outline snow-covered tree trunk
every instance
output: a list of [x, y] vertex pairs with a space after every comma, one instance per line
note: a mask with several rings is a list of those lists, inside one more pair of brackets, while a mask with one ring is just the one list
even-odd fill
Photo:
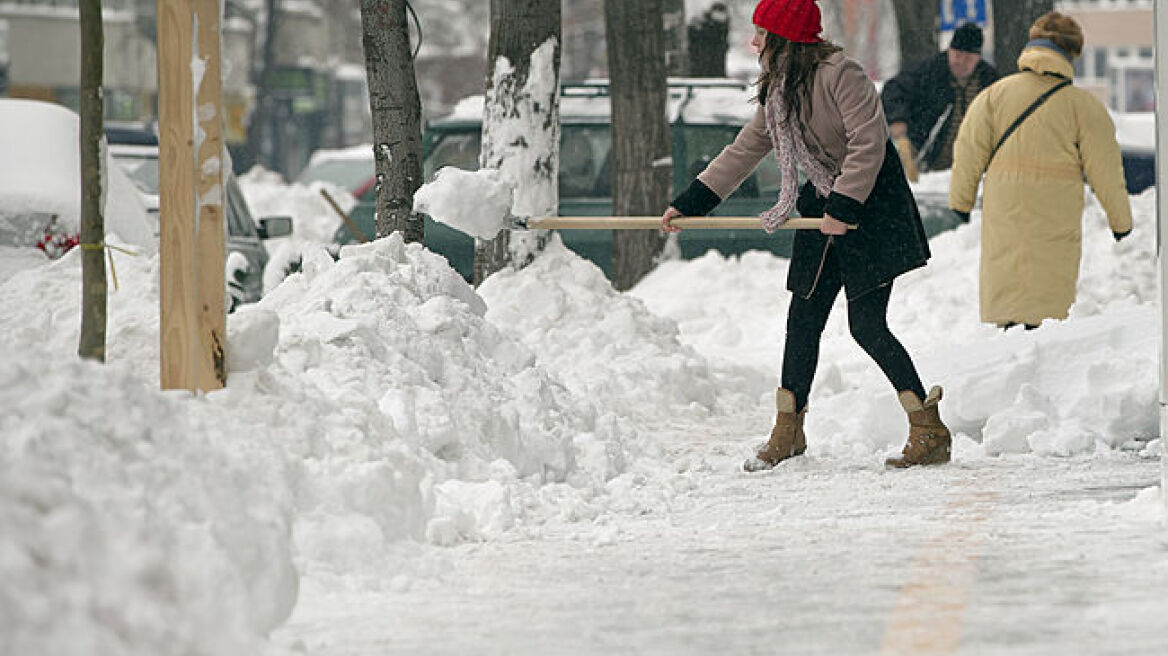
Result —
[[[667, 115], [667, 85], [661, 0], [640, 0], [633, 2], [606, 0], [605, 14], [610, 76], [610, 93], [612, 108], [612, 143], [614, 216], [658, 215], [668, 206], [671, 178], [669, 125]], [[658, 231], [642, 230], [614, 231], [613, 284], [619, 290], [628, 290], [654, 267], [664, 245], [666, 237]]]
[[901, 63], [901, 67], [938, 52], [937, 33], [937, 22], [939, 18], [939, 6], [937, 0], [893, 0], [896, 18], [899, 30]]
[[406, 0], [361, 0], [362, 29], [373, 129], [375, 169], [377, 178], [376, 199], [376, 225], [379, 238], [400, 230], [407, 242], [422, 241], [424, 236], [423, 216], [413, 211], [414, 194], [422, 183], [421, 144], [421, 108], [410, 43]]
[[[559, 105], [559, 76], [561, 45], [561, 0], [491, 0], [491, 27], [480, 161], [481, 167], [499, 169], [516, 184], [513, 211], [518, 216], [548, 216], [557, 213], [560, 124]], [[521, 267], [530, 262], [547, 241], [546, 232], [504, 231], [494, 240], [477, 240], [475, 250], [474, 279], [476, 284], [507, 266]]]
[[993, 15], [993, 50], [995, 66], [1003, 76], [1017, 71], [1017, 59], [1025, 45], [1029, 40], [1028, 32], [1031, 25], [1037, 18], [1055, 9], [1053, 0], [992, 0]]
[[725, 3], [716, 2], [703, 12], [689, 21], [687, 45], [689, 65], [688, 75], [695, 77], [726, 77], [726, 59], [729, 46], [729, 13]]
[[81, 37], [81, 58], [79, 107], [80, 125], [81, 213], [80, 247], [82, 251], [82, 319], [78, 352], [81, 357], [101, 361], [105, 360], [107, 319], [107, 283], [104, 259], [103, 175], [101, 156], [101, 144], [104, 132], [104, 114], [102, 89], [104, 41], [101, 0], [80, 0], [79, 17]]

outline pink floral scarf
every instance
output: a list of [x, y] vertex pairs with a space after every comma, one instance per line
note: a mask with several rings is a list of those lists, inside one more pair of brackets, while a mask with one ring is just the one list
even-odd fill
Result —
[[779, 196], [776, 205], [761, 214], [763, 227], [769, 233], [774, 232], [786, 221], [795, 205], [798, 192], [797, 163], [822, 197], [828, 196], [834, 184], [834, 174], [809, 152], [797, 117], [787, 121], [780, 120], [786, 115], [786, 108], [781, 91], [783, 82], [776, 79], [767, 95], [765, 110], [766, 123], [776, 154], [781, 176]]

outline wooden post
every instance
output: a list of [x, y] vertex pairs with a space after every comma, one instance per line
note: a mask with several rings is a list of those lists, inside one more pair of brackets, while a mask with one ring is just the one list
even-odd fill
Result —
[[[1157, 263], [1160, 282], [1159, 290], [1160, 310], [1159, 332], [1160, 342], [1159, 417], [1160, 421], [1159, 432], [1161, 439], [1161, 497], [1166, 514], [1168, 514], [1168, 439], [1164, 439], [1168, 428], [1168, 304], [1168, 263], [1165, 259], [1164, 245], [1168, 235], [1168, 194], [1158, 191], [1157, 205], [1156, 240]], [[1155, 34], [1156, 116], [1156, 144], [1157, 190], [1163, 190], [1168, 179], [1168, 123], [1168, 10], [1158, 2], [1154, 7]]]
[[215, 390], [226, 383], [225, 352], [226, 344], [224, 222], [222, 144], [221, 68], [219, 0], [157, 0], [159, 93], [161, 262], [160, 266], [161, 384], [164, 389]]

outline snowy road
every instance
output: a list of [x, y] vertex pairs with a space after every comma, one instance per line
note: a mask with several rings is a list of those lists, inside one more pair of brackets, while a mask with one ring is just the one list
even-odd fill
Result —
[[1158, 526], [1159, 501], [1139, 491], [1159, 483], [1159, 460], [1118, 453], [1062, 459], [1027, 456], [1000, 458], [968, 457], [934, 470], [886, 471], [870, 459], [807, 458], [788, 462], [772, 473], [748, 476], [735, 470], [742, 454], [755, 440], [746, 431], [673, 443], [673, 479], [647, 483], [664, 486], [661, 507], [646, 514], [607, 513], [593, 522], [538, 527], [498, 541], [432, 550], [448, 569], [434, 578], [417, 580], [404, 592], [329, 593], [308, 581], [293, 619], [275, 635], [276, 642], [312, 654], [714, 654], [910, 654], [1168, 654], [1168, 536]]

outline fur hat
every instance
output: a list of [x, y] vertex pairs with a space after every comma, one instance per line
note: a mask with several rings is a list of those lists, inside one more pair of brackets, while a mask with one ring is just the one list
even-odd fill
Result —
[[752, 19], [754, 24], [790, 41], [797, 43], [816, 43], [823, 40], [819, 35], [822, 29], [820, 11], [814, 0], [761, 0], [756, 7]]
[[983, 33], [981, 29], [977, 24], [967, 22], [959, 26], [955, 31], [949, 44], [949, 48], [960, 51], [972, 53], [980, 53], [982, 49], [984, 41]]
[[1084, 40], [1082, 29], [1074, 19], [1058, 12], [1052, 11], [1038, 18], [1029, 29], [1029, 36], [1030, 40], [1048, 39], [1064, 50], [1072, 59], [1081, 56]]

